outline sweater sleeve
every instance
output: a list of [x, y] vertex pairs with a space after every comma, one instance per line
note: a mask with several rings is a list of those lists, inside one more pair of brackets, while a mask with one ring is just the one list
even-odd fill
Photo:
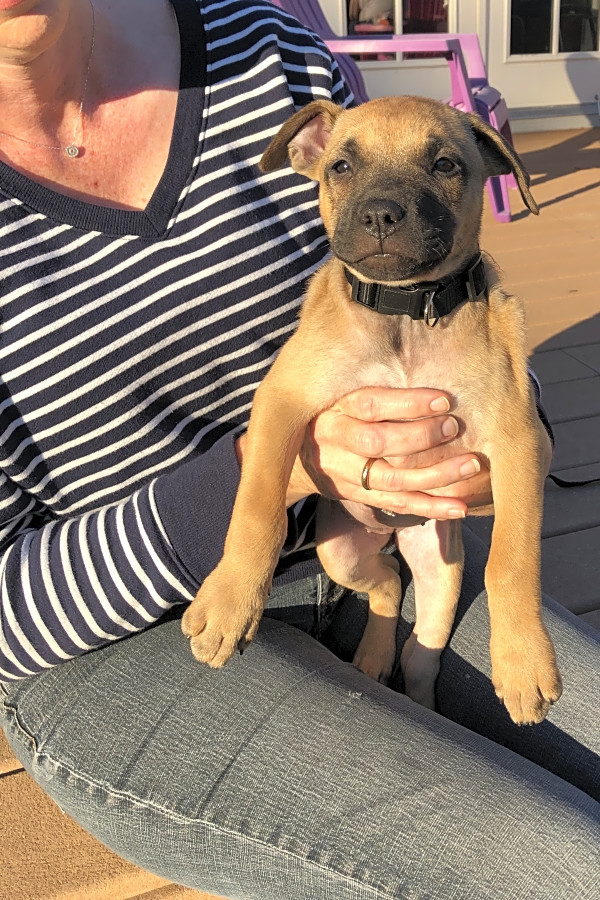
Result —
[[0, 484], [0, 550], [0, 680], [12, 680], [33, 674], [153, 624], [171, 606], [191, 600], [205, 574], [213, 568], [220, 556], [239, 477], [232, 433], [218, 440], [211, 449], [170, 473], [161, 476], [119, 504], [63, 521], [49, 521], [41, 508], [5, 476]]

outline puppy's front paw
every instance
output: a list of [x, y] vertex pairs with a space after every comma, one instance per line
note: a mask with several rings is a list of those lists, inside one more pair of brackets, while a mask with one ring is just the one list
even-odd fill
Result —
[[562, 684], [557, 665], [553, 646], [544, 628], [541, 625], [536, 635], [530, 633], [511, 639], [510, 644], [492, 640], [491, 645], [492, 669], [492, 681], [497, 695], [504, 703], [512, 720], [519, 725], [541, 723], [547, 714], [551, 705], [560, 698], [562, 691]]
[[196, 659], [215, 668], [221, 668], [230, 659], [238, 648], [241, 652], [256, 635], [266, 599], [258, 593], [249, 592], [246, 584], [241, 587], [239, 578], [229, 578], [220, 573], [218, 567], [204, 582], [197, 595], [184, 614], [182, 621], [182, 631], [190, 640], [191, 649]]

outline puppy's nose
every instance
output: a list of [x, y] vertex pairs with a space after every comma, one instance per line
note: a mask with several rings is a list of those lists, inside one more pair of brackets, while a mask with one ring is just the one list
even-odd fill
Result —
[[382, 240], [394, 233], [398, 225], [405, 216], [405, 210], [394, 201], [379, 199], [373, 199], [366, 203], [362, 208], [359, 214], [361, 223], [368, 234], [373, 237]]

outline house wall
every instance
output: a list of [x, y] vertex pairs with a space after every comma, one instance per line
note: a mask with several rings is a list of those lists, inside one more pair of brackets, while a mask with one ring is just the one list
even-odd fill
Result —
[[[451, 31], [474, 32], [478, 34], [490, 81], [503, 95], [509, 108], [514, 131], [535, 131], [600, 126], [600, 53], [578, 53], [511, 57], [509, 51], [509, 0], [449, 0], [449, 26]], [[436, 60], [358, 62], [370, 97], [407, 93], [422, 94], [443, 100], [450, 95], [448, 71], [445, 62]], [[342, 35], [346, 30], [346, 0], [319, 0], [334, 32]]]

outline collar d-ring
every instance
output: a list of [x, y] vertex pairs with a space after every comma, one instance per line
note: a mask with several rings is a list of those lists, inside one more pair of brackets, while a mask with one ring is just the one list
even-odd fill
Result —
[[[436, 294], [436, 290], [431, 290], [428, 295], [425, 302], [423, 316], [426, 325], [432, 328], [438, 323], [440, 317], [435, 308], [434, 302]], [[435, 317], [432, 321], [432, 310]]]

